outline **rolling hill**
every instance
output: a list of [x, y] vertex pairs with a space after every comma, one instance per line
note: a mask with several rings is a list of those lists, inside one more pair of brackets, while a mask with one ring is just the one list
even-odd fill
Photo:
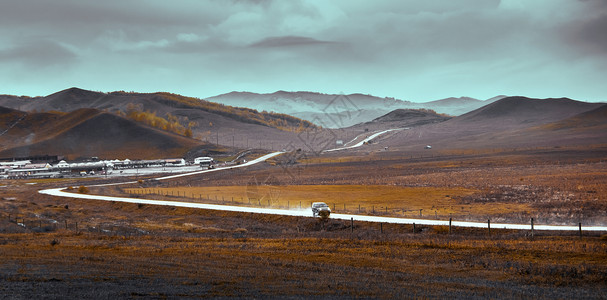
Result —
[[426, 109], [397, 109], [375, 119], [371, 121], [358, 124], [347, 128], [347, 130], [354, 130], [377, 131], [395, 128], [403, 128], [414, 127], [438, 123], [451, 119], [451, 117]]
[[28, 113], [10, 109], [2, 108], [0, 112], [0, 157], [23, 157], [33, 155], [55, 154], [64, 155], [71, 159], [82, 156], [96, 156], [104, 158], [140, 158], [183, 157], [190, 151], [207, 152], [219, 152], [228, 150], [210, 144], [146, 126], [119, 116], [94, 109], [79, 109], [70, 113]]
[[300, 127], [315, 127], [312, 123], [284, 114], [261, 112], [249, 108], [233, 107], [207, 101], [200, 99], [162, 92], [154, 93], [130, 93], [121, 91], [108, 93], [95, 92], [74, 88], [70, 88], [44, 97], [21, 97], [4, 95], [0, 96], [0, 106], [31, 112], [38, 111], [52, 111], [69, 112], [82, 108], [94, 108], [111, 112], [126, 112], [134, 107], [139, 110], [154, 112], [162, 116], [168, 113], [182, 117], [190, 117], [201, 121], [208, 117], [212, 120], [211, 115], [218, 115], [244, 123], [260, 125], [287, 131], [296, 130]]
[[233, 92], [208, 98], [208, 100], [229, 105], [249, 107], [259, 110], [274, 111], [295, 116], [329, 128], [343, 128], [375, 119], [397, 109], [431, 109], [437, 112], [452, 115], [460, 115], [500, 99], [506, 96], [498, 96], [484, 101], [475, 99], [469, 97], [449, 98], [423, 103], [416, 103], [388, 97], [384, 98], [362, 94], [351, 94], [345, 95], [308, 92], [294, 92], [278, 91], [270, 94], [261, 94], [246, 92]]
[[565, 98], [551, 99], [535, 99], [523, 97], [507, 97], [465, 114], [440, 123], [426, 125], [399, 132], [391, 139], [385, 141], [385, 145], [404, 150], [420, 150], [426, 145], [432, 145], [434, 149], [461, 148], [461, 149], [480, 148], [551, 146], [565, 145], [574, 141], [576, 144], [595, 143], [605, 139], [607, 135], [607, 130], [603, 130], [605, 126], [605, 103], [586, 103]]
[[82, 108], [92, 108], [128, 117], [131, 110], [143, 112], [166, 119], [177, 119], [185, 128], [190, 124], [194, 139], [237, 148], [250, 148], [279, 149], [293, 143], [301, 145], [301, 141], [297, 138], [297, 134], [303, 130], [310, 129], [314, 130], [319, 129], [314, 124], [291, 116], [275, 113], [259, 112], [253, 109], [228, 106], [199, 99], [168, 93], [139, 93], [117, 92], [105, 93], [89, 91], [76, 88], [71, 88], [43, 97], [21, 97], [4, 95], [0, 96], [0, 105], [23, 111], [34, 112], [61, 112], [65, 113]]

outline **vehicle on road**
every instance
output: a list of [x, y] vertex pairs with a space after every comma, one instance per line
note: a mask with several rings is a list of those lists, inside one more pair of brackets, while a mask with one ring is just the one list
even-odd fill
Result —
[[201, 168], [212, 169], [214, 168], [215, 163], [212, 157], [198, 157], [194, 159], [194, 164], [199, 165]]
[[312, 209], [313, 217], [319, 216], [323, 217], [327, 217], [329, 216], [331, 212], [330, 208], [326, 203], [322, 202], [314, 202], [312, 205]]

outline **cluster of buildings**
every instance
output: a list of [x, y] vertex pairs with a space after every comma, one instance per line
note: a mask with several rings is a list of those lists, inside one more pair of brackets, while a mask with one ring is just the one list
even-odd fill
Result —
[[16, 159], [0, 161], [0, 179], [37, 178], [52, 178], [72, 176], [99, 175], [105, 175], [110, 174], [115, 170], [158, 167], [175, 167], [186, 166], [186, 162], [184, 158], [172, 159], [144, 160], [100, 160], [94, 157], [83, 161], [69, 163], [59, 157], [56, 156], [52, 157], [46, 157], [47, 161], [36, 159]]

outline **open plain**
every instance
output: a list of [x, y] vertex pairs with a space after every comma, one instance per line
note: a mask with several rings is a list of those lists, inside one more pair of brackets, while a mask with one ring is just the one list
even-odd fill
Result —
[[[10, 298], [57, 297], [231, 298], [351, 298], [355, 297], [394, 298], [424, 297], [489, 298], [603, 298], [607, 289], [607, 236], [601, 232], [548, 232], [523, 230], [473, 229], [355, 222], [307, 217], [276, 216], [53, 197], [36, 193], [39, 189], [61, 186], [85, 186], [119, 179], [86, 178], [4, 181], [0, 235], [2, 294]], [[597, 145], [592, 147], [486, 150], [456, 150], [405, 156], [397, 151], [374, 152], [367, 155], [356, 152], [300, 157], [295, 163], [290, 152], [254, 166], [158, 181], [137, 177], [134, 184], [88, 188], [79, 192], [182, 201], [259, 206], [279, 208], [304, 206], [323, 198], [337, 213], [345, 208], [346, 212], [370, 214], [393, 216], [420, 216], [432, 219], [527, 222], [534, 217], [537, 224], [605, 224], [607, 161], [605, 146]]]

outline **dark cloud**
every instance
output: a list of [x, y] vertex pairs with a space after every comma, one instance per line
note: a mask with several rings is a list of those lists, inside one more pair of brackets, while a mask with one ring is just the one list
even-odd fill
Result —
[[569, 46], [578, 49], [583, 53], [603, 56], [607, 55], [607, 13], [606, 13], [593, 17], [579, 21], [579, 23], [572, 24], [570, 28], [565, 28], [565, 39], [569, 44]]
[[[12, 76], [18, 71], [25, 79], [31, 67], [73, 66], [73, 74], [61, 73], [54, 78], [57, 83], [86, 86], [96, 90], [150, 90], [161, 89], [196, 96], [208, 96], [232, 90], [267, 92], [283, 89], [329, 92], [362, 92], [413, 100], [466, 95], [486, 99], [497, 94], [523, 94], [540, 96], [546, 90], [553, 96], [585, 97], [568, 92], [591, 91], [592, 95], [607, 94], [607, 90], [591, 80], [605, 76], [596, 63], [605, 60], [607, 52], [607, 1], [603, 0], [488, 0], [362, 1], [340, 0], [327, 1], [295, 0], [182, 0], [174, 2], [160, 0], [98, 1], [64, 0], [3, 1], [0, 11], [0, 82], [11, 82], [36, 89], [40, 86]], [[569, 74], [571, 85], [564, 84], [563, 74]], [[31, 94], [46, 94], [54, 90], [43, 90]], [[15, 93], [29, 94], [26, 90]]]
[[297, 36], [282, 36], [278, 37], [269, 37], [261, 40], [250, 45], [253, 47], [263, 47], [261, 48], [270, 47], [268, 48], [277, 47], [286, 47], [301, 46], [316, 45], [329, 44], [333, 42], [331, 42], [318, 40], [313, 38]]
[[66, 66], [77, 61], [77, 54], [62, 45], [52, 41], [46, 40], [37, 40], [20, 44], [8, 49], [0, 50], [0, 61], [7, 62], [17, 62], [27, 66], [29, 68], [43, 68], [51, 66]]

